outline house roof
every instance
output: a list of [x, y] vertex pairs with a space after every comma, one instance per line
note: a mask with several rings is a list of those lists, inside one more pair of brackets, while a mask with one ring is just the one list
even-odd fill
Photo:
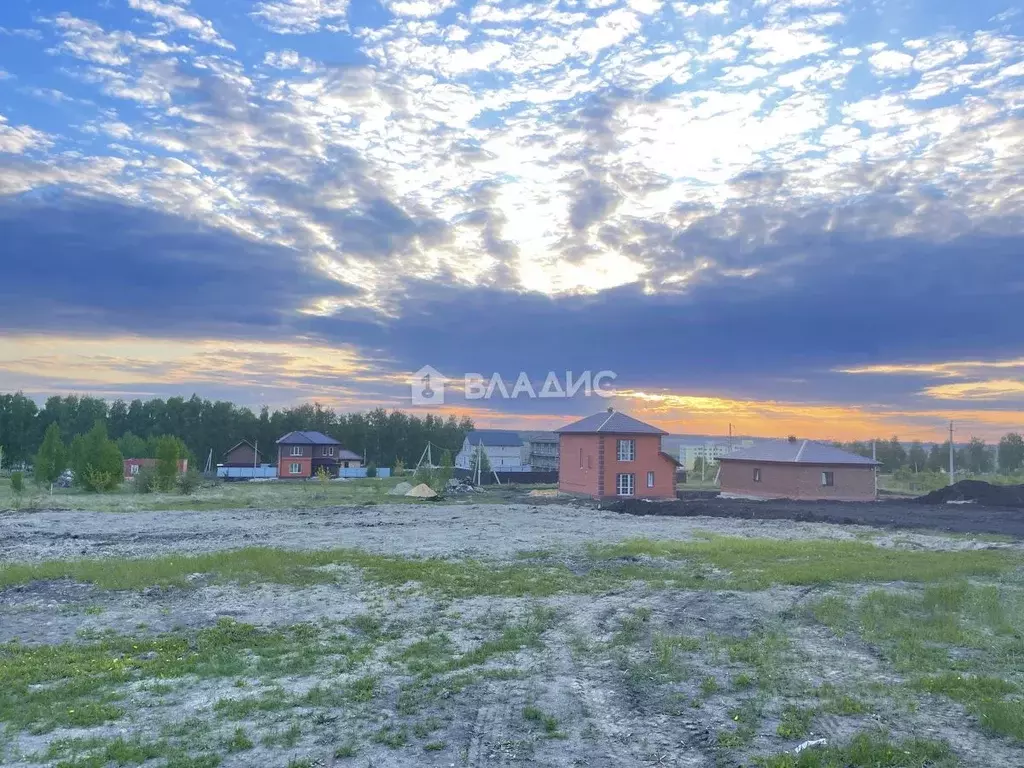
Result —
[[337, 453], [337, 458], [343, 460], [357, 460], [362, 461], [363, 457], [356, 453], [350, 450], [342, 448]]
[[719, 461], [757, 461], [769, 463], [794, 463], [850, 465], [868, 465], [873, 466], [879, 463], [871, 459], [848, 452], [830, 445], [807, 440], [766, 441], [753, 447], [738, 450], [720, 457]]
[[334, 439], [322, 433], [315, 431], [293, 431], [276, 440], [277, 444], [288, 445], [341, 445], [340, 441]]
[[242, 446], [247, 446], [252, 449], [258, 456], [261, 452], [251, 443], [247, 440], [243, 439], [228, 449], [224, 453], [226, 455], [232, 452], [236, 449]]
[[617, 411], [605, 411], [585, 418], [556, 430], [558, 434], [571, 433], [603, 433], [626, 434], [650, 434], [667, 435], [668, 433], [652, 425], [643, 422]]
[[521, 446], [523, 441], [519, 434], [513, 431], [505, 430], [488, 430], [475, 430], [467, 434], [470, 445], [477, 445], [482, 444], [488, 447], [502, 447]]
[[676, 458], [670, 454], [664, 451], [660, 451], [659, 454], [671, 462], [677, 467], [682, 466], [681, 462]]

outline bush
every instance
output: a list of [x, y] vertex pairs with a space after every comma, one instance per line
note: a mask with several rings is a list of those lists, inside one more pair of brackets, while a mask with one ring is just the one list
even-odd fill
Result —
[[67, 452], [61, 440], [59, 426], [54, 422], [47, 429], [35, 462], [35, 478], [37, 483], [41, 485], [48, 485], [57, 481], [67, 465]]
[[370, 478], [377, 477], [377, 465], [373, 462], [368, 462], [366, 469], [366, 477]]
[[404, 463], [401, 458], [397, 458], [395, 462], [393, 469], [393, 475], [399, 477], [403, 476], [405, 473], [405, 468]]
[[183, 495], [191, 495], [197, 491], [202, 482], [202, 476], [194, 469], [190, 469], [177, 477], [177, 483], [179, 492]]
[[13, 472], [12, 473], [10, 478], [12, 491], [16, 494], [21, 494], [24, 489], [24, 480], [23, 473], [19, 471]]
[[108, 438], [105, 425], [98, 420], [91, 431], [84, 436], [77, 435], [72, 443], [71, 456], [71, 466], [74, 472], [75, 482], [88, 491], [97, 492], [113, 490], [122, 482], [123, 462], [121, 454], [115, 443]]
[[139, 469], [138, 473], [134, 476], [133, 489], [136, 493], [145, 494], [151, 493], [155, 491], [157, 487], [157, 475], [154, 468], [144, 466]]

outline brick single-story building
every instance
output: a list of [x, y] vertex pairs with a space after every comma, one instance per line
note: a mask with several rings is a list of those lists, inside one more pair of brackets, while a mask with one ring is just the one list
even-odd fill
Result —
[[294, 431], [285, 435], [277, 441], [278, 449], [278, 478], [283, 479], [291, 478], [297, 479], [314, 477], [322, 466], [333, 476], [337, 476], [339, 468], [360, 468], [364, 465], [362, 457], [355, 453], [342, 447], [340, 442], [322, 433], [314, 431]]
[[[123, 460], [123, 473], [125, 481], [132, 480], [140, 472], [142, 468], [155, 468], [157, 464], [157, 459], [153, 458], [129, 458]], [[180, 459], [178, 462], [178, 473], [183, 474], [187, 472], [188, 468], [188, 459]]]
[[665, 431], [612, 409], [607, 410], [555, 430], [559, 437], [559, 491], [600, 499], [617, 497], [676, 498], [675, 478], [678, 461], [662, 450], [661, 441]]
[[827, 445], [807, 440], [789, 440], [785, 441], [770, 441], [720, 457], [719, 483], [723, 494], [754, 498], [785, 498], [801, 500], [873, 501], [876, 497], [875, 482], [876, 461]]

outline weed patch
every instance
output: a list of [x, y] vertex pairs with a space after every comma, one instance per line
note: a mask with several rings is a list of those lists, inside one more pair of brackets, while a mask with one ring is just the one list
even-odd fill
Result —
[[894, 743], [880, 736], [862, 734], [857, 736], [847, 746], [831, 746], [807, 749], [796, 755], [789, 753], [755, 759], [755, 764], [764, 768], [841, 768], [857, 766], [867, 768], [950, 768], [956, 765], [956, 760], [946, 743], [917, 739]]

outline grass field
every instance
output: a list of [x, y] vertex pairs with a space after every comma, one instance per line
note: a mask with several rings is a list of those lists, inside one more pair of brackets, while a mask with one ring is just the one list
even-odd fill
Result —
[[65, 489], [55, 488], [52, 493], [27, 481], [23, 493], [19, 495], [12, 492], [9, 478], [0, 478], [0, 509], [82, 509], [96, 511], [123, 512], [157, 510], [273, 509], [306, 508], [374, 503], [404, 503], [404, 497], [387, 495], [388, 491], [404, 478], [368, 478], [322, 483], [318, 481], [207, 483], [190, 497], [175, 493], [136, 494], [128, 482], [112, 493], [87, 493], [75, 488]]
[[[506, 559], [460, 555], [465, 542], [453, 536], [448, 557], [408, 557], [353, 548], [295, 551], [262, 546], [194, 554], [171, 550], [157, 557], [117, 557], [6, 563], [0, 569], [0, 764], [84, 768], [143, 765], [195, 768], [222, 766], [551, 766], [750, 765], [765, 768], [944, 768], [1019, 764], [1024, 744], [1024, 555], [1015, 544], [964, 545], [962, 540], [878, 544], [865, 539], [770, 539], [701, 534], [694, 538], [597, 540], [582, 548], [525, 551]], [[479, 527], [504, 510], [493, 504], [473, 518]], [[795, 746], [813, 738], [827, 743], [795, 754]]]

